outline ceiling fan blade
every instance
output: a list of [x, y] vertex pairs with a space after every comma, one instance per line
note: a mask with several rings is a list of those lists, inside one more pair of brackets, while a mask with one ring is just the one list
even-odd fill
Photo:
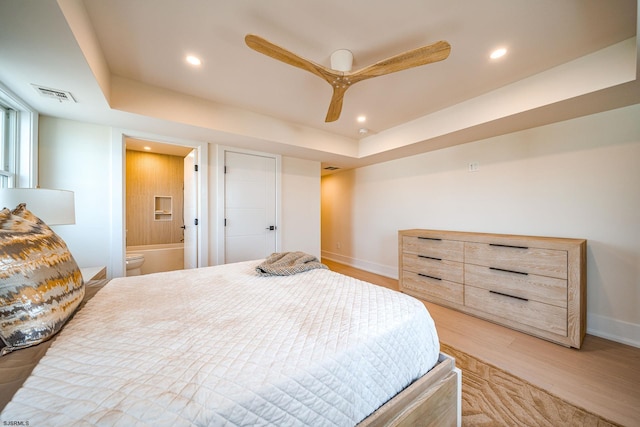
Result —
[[352, 78], [352, 84], [369, 78], [380, 76], [427, 64], [444, 60], [449, 56], [451, 48], [450, 44], [445, 41], [438, 41], [438, 42], [402, 53], [378, 62], [351, 73], [346, 73]]
[[349, 86], [347, 85], [332, 85], [333, 89], [333, 94], [325, 120], [325, 122], [332, 122], [337, 120], [340, 116], [342, 108], [344, 95]]
[[330, 122], [337, 120], [339, 118], [342, 108], [344, 94], [349, 85], [343, 82], [345, 72], [336, 71], [301, 57], [257, 35], [249, 34], [245, 37], [245, 42], [247, 46], [256, 51], [270, 57], [285, 63], [310, 72], [322, 78], [330, 84], [334, 90], [325, 121]]
[[343, 72], [336, 72], [328, 68], [299, 56], [257, 35], [249, 34], [245, 36], [245, 42], [247, 46], [256, 51], [270, 57], [285, 63], [310, 72], [322, 78], [330, 83], [338, 76], [342, 76]]

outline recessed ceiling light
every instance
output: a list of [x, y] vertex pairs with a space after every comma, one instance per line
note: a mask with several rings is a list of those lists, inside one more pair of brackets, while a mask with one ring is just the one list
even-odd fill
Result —
[[507, 51], [506, 48], [500, 48], [495, 50], [490, 54], [490, 58], [493, 59], [497, 59], [505, 55]]
[[143, 150], [150, 151], [151, 149], [151, 147], [147, 146], [142, 147], [145, 149]]
[[361, 115], [357, 117], [357, 121], [360, 123], [364, 123], [366, 120], [366, 116], [362, 115]]
[[186, 57], [186, 61], [192, 65], [197, 66], [201, 65], [201, 60], [197, 57], [192, 55], [189, 55]]

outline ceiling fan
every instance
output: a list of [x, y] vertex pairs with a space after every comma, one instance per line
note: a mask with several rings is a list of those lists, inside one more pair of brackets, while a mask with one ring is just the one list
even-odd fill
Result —
[[380, 61], [351, 73], [353, 57], [351, 52], [344, 49], [334, 52], [331, 57], [332, 64], [331, 69], [301, 57], [257, 35], [249, 34], [245, 37], [246, 44], [253, 50], [283, 62], [313, 73], [328, 82], [333, 87], [333, 93], [326, 117], [324, 122], [333, 122], [340, 117], [344, 96], [347, 89], [356, 83], [370, 78], [384, 75], [427, 64], [444, 60], [448, 57], [451, 49], [450, 43], [441, 41], [405, 52]]

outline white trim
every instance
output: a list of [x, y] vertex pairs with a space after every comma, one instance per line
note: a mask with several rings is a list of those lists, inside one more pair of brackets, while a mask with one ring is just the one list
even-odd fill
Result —
[[143, 132], [119, 129], [112, 129], [112, 189], [111, 248], [112, 259], [111, 266], [111, 277], [119, 277], [124, 276], [126, 247], [125, 232], [126, 203], [125, 198], [126, 194], [125, 189], [126, 180], [125, 173], [125, 151], [125, 138], [143, 139], [168, 144], [184, 146], [196, 149], [196, 162], [198, 166], [197, 184], [198, 188], [198, 206], [197, 210], [198, 220], [198, 267], [208, 266], [209, 246], [208, 221], [209, 215], [208, 208], [209, 204], [208, 197], [209, 192], [208, 185], [208, 143], [167, 137]]
[[112, 129], [111, 150], [111, 197], [111, 230], [110, 234], [111, 238], [110, 242], [111, 246], [109, 252], [111, 257], [107, 274], [107, 278], [122, 277], [125, 275], [125, 220], [126, 216], [125, 211], [125, 154], [124, 136], [123, 131]]
[[281, 176], [282, 172], [281, 161], [281, 155], [238, 148], [229, 146], [216, 145], [216, 165], [217, 169], [216, 176], [216, 214], [215, 218], [216, 224], [216, 265], [225, 264], [225, 232], [224, 228], [225, 208], [225, 181], [224, 170], [225, 152], [229, 151], [232, 152], [266, 157], [275, 159], [276, 165], [276, 175], [275, 179], [276, 191], [276, 252], [280, 250], [281, 246], [282, 227], [281, 214], [282, 210], [281, 199]]
[[587, 315], [587, 333], [596, 336], [621, 343], [640, 348], [640, 325], [615, 319], [609, 317], [591, 313]]

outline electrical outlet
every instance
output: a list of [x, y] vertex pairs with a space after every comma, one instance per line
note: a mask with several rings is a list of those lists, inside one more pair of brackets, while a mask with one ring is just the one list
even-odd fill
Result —
[[339, 249], [341, 249], [341, 243], [339, 242], [336, 243], [336, 248]]
[[475, 172], [479, 170], [479, 163], [477, 162], [470, 162], [468, 165], [468, 171], [471, 172]]

